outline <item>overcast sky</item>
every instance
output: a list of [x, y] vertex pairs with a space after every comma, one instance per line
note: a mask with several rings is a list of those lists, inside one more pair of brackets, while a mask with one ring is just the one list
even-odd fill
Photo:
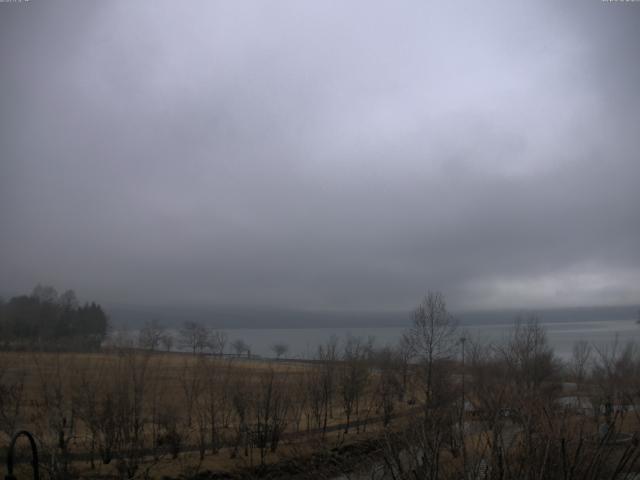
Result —
[[76, 290], [81, 299], [130, 304], [184, 303], [262, 305], [316, 309], [404, 309], [415, 305], [427, 289], [443, 291], [453, 308], [532, 307], [638, 303], [640, 292], [640, 3], [606, 3], [599, 0], [563, 1], [349, 2], [341, 1], [33, 1], [0, 5], [0, 291], [6, 295], [30, 290], [38, 282]]

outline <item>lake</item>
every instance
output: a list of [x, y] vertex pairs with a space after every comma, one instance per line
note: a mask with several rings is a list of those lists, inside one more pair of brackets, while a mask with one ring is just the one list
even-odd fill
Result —
[[[276, 343], [283, 343], [289, 346], [288, 358], [312, 358], [318, 346], [328, 341], [335, 334], [341, 341], [348, 335], [366, 338], [373, 335], [376, 346], [392, 345], [398, 342], [405, 329], [398, 327], [373, 327], [337, 328], [326, 328], [241, 329], [225, 329], [229, 339], [229, 346], [234, 340], [243, 339], [251, 348], [252, 355], [273, 356], [271, 346]], [[558, 356], [565, 358], [570, 358], [574, 342], [584, 340], [598, 347], [611, 346], [616, 339], [622, 343], [632, 340], [640, 343], [640, 327], [632, 317], [627, 320], [610, 320], [573, 322], [559, 322], [539, 323], [546, 329], [549, 341]], [[459, 330], [470, 338], [491, 342], [500, 343], [506, 340], [512, 331], [512, 324], [484, 324], [462, 325]]]

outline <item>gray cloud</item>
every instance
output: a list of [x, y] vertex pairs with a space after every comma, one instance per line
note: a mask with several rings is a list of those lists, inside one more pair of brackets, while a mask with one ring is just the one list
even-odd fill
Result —
[[108, 302], [141, 303], [187, 302], [321, 308], [408, 308], [429, 288], [442, 290], [457, 308], [633, 303], [640, 301], [640, 168], [638, 127], [640, 68], [636, 59], [640, 28], [640, 4], [591, 2], [457, 2], [453, 4], [414, 2], [395, 5], [373, 2], [172, 2], [32, 2], [0, 4], [0, 152], [0, 292], [18, 292], [40, 281], [77, 289], [81, 296]]

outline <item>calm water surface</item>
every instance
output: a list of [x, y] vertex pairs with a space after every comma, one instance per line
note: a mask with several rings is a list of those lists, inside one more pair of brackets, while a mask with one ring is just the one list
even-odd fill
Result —
[[[237, 339], [241, 339], [251, 346], [252, 355], [272, 356], [271, 346], [276, 343], [286, 343], [289, 347], [288, 357], [312, 358], [318, 346], [326, 342], [335, 334], [341, 341], [348, 335], [366, 338], [373, 335], [376, 346], [393, 345], [399, 340], [406, 328], [394, 327], [374, 327], [370, 328], [319, 328], [297, 329], [226, 329], [230, 343]], [[624, 320], [540, 323], [546, 329], [549, 341], [558, 356], [566, 358], [570, 356], [574, 342], [584, 340], [600, 347], [611, 345], [618, 339], [621, 344], [631, 340], [640, 343], [640, 325], [636, 324], [635, 319]], [[460, 326], [469, 337], [488, 342], [500, 343], [507, 339], [512, 330], [512, 325], [498, 324]]]

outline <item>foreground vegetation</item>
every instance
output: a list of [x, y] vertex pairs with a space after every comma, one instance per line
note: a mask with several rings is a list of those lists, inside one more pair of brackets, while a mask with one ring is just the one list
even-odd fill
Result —
[[640, 352], [634, 344], [601, 348], [577, 342], [571, 359], [562, 363], [550, 348], [543, 329], [533, 317], [518, 319], [507, 342], [491, 346], [466, 338], [449, 315], [442, 295], [430, 292], [415, 312], [413, 324], [396, 347], [375, 348], [374, 341], [357, 338], [333, 339], [320, 347], [313, 359], [304, 362], [285, 360], [256, 361], [245, 356], [223, 357], [224, 337], [185, 326], [184, 338], [216, 339], [219, 351], [206, 349], [194, 340], [188, 354], [156, 350], [161, 335], [151, 326], [141, 331], [139, 342], [145, 349], [112, 342], [99, 353], [7, 352], [0, 354], [0, 428], [5, 444], [12, 433], [23, 427], [35, 433], [40, 446], [43, 472], [50, 478], [94, 477], [123, 478], [179, 477], [224, 478], [207, 472], [225, 472], [226, 478], [330, 478], [340, 472], [360, 468], [368, 478], [417, 479], [628, 479], [638, 469], [640, 412]]

